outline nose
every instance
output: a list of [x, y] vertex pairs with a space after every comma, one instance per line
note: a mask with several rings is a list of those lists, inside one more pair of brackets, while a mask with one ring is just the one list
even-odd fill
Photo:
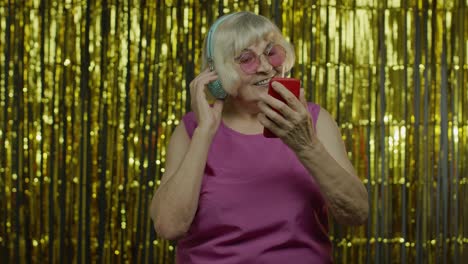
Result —
[[273, 67], [267, 59], [265, 54], [261, 54], [259, 57], [259, 66], [257, 70], [258, 73], [267, 73], [271, 71]]

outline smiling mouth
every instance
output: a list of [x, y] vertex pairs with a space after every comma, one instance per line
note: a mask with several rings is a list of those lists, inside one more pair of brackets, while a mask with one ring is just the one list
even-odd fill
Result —
[[268, 78], [263, 80], [262, 80], [258, 82], [254, 83], [254, 85], [259, 86], [264, 86], [268, 85], [268, 84], [271, 79], [272, 78]]

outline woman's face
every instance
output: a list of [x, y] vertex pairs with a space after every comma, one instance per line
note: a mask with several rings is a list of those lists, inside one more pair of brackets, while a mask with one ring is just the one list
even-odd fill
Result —
[[[270, 51], [274, 43], [266, 40], [262, 40], [246, 48], [236, 59], [236, 64], [235, 68], [240, 77], [239, 85], [237, 88], [237, 95], [234, 97], [243, 101], [258, 101], [261, 94], [267, 94], [269, 82], [272, 77], [281, 75], [281, 66], [275, 68], [270, 62], [266, 54]], [[241, 66], [243, 54], [250, 54], [258, 57], [259, 61], [258, 67], [255, 68], [246, 73], [244, 64], [244, 70]]]

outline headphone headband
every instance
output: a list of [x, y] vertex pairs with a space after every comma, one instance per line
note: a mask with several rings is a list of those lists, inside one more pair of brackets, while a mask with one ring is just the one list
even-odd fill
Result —
[[233, 15], [234, 14], [228, 14], [230, 15], [221, 16], [223, 17], [217, 19], [217, 20], [211, 27], [208, 33], [207, 40], [207, 54], [208, 60], [210, 63], [210, 65], [212, 65], [213, 59], [213, 53], [214, 53], [212, 41], [213, 36], [218, 26], [225, 20], [229, 17]]

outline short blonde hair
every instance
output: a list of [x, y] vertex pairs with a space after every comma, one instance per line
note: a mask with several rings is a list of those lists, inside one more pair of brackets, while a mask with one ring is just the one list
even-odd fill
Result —
[[[238, 92], [233, 90], [238, 84], [240, 77], [234, 68], [234, 58], [240, 54], [240, 52], [249, 46], [263, 40], [271, 41], [279, 44], [285, 48], [286, 52], [286, 59], [284, 63], [285, 71], [288, 72], [294, 64], [295, 59], [294, 50], [291, 44], [285, 39], [276, 25], [266, 17], [246, 11], [231, 14], [221, 23], [212, 36], [212, 42], [213, 52], [214, 67], [222, 84], [224, 89], [229, 95], [234, 95]], [[202, 69], [209, 67], [207, 55], [207, 40], [205, 37], [202, 55]]]

